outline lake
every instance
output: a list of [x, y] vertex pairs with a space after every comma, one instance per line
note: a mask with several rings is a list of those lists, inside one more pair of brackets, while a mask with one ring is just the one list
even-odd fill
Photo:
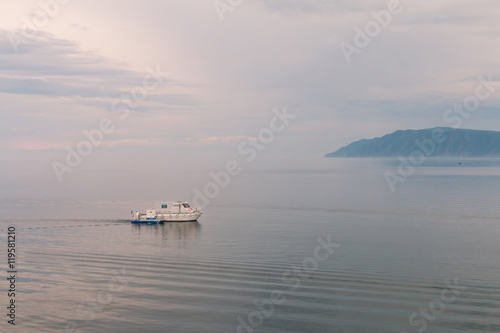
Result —
[[[0, 203], [4, 216], [0, 221], [3, 271], [7, 278], [7, 232], [15, 228], [16, 264], [15, 327], [7, 323], [9, 280], [2, 281], [0, 298], [4, 314], [0, 328], [2, 332], [172, 332], [180, 333], [285, 332], [398, 332], [500, 332], [500, 159], [442, 159], [435, 158], [427, 160], [392, 191], [384, 176], [386, 170], [397, 174], [398, 159], [324, 159], [303, 163], [272, 164], [244, 170], [206, 206], [199, 222], [167, 223], [160, 225], [132, 225], [128, 219], [129, 211], [149, 208], [155, 201], [185, 199], [192, 202], [192, 187], [201, 188], [210, 180], [206, 172], [181, 171], [147, 190], [136, 187], [141, 181], [131, 168], [112, 173], [98, 168], [77, 174], [57, 191], [45, 191], [43, 179], [30, 191], [35, 175], [15, 181], [3, 175]], [[106, 185], [99, 193], [92, 192], [92, 180]], [[161, 178], [159, 167], [150, 173]]]

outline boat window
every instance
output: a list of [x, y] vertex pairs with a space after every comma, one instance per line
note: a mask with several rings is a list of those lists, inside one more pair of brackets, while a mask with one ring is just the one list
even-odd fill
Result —
[[190, 207], [188, 203], [182, 203], [183, 207], [188, 208]]
[[168, 205], [167, 204], [163, 204], [162, 203], [161, 208], [168, 208]]

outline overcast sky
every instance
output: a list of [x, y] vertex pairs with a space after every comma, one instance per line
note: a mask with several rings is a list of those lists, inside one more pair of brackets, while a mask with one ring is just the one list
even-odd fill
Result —
[[[451, 126], [442, 119], [445, 111], [475, 93], [480, 76], [500, 79], [500, 3], [496, 0], [403, 0], [384, 28], [371, 31], [370, 43], [346, 59], [340, 45], [355, 46], [356, 28], [376, 27], [372, 12], [386, 10], [391, 1], [367, 0], [227, 0], [137, 1], [115, 0], [59, 0], [13, 1], [4, 0], [0, 17], [0, 145], [4, 159], [64, 158], [65, 148], [85, 139], [82, 131], [97, 128], [101, 119], [110, 117], [115, 127], [98, 149], [108, 151], [110, 156], [146, 156], [154, 151], [156, 156], [195, 156], [206, 159], [216, 155], [235, 156], [239, 144], [270, 124], [274, 108], [298, 115], [283, 132], [277, 133], [268, 150], [276, 157], [293, 155], [318, 158], [354, 140], [379, 136], [400, 129]], [[147, 67], [163, 72], [163, 80], [132, 108], [126, 119], [120, 119], [115, 107], [123, 94], [130, 94], [148, 74]], [[500, 87], [463, 123], [462, 128], [500, 130], [498, 113]], [[42, 14], [45, 2], [50, 15]]]

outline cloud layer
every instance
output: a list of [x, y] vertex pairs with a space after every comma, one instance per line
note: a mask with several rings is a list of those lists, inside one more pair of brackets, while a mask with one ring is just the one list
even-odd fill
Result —
[[[286, 106], [300, 117], [276, 143], [275, 154], [320, 156], [358, 138], [378, 136], [397, 129], [445, 126], [443, 115], [448, 108], [472, 94], [480, 76], [493, 75], [494, 80], [498, 79], [500, 45], [497, 20], [500, 7], [497, 1], [401, 0], [401, 12], [392, 16], [389, 24], [347, 62], [340, 47], [342, 42], [354, 45], [358, 27], [362, 32], [374, 18], [374, 14], [387, 9], [389, 1], [375, 0], [351, 1], [303, 0], [245, 1], [224, 14], [224, 21], [220, 21], [211, 1], [188, 0], [178, 3], [151, 0], [139, 3], [111, 0], [104, 3], [90, 0], [85, 2], [71, 2], [61, 8], [34, 37], [19, 46], [19, 53], [14, 52], [8, 37], [14, 34], [21, 36], [24, 19], [41, 10], [37, 2], [26, 1], [23, 6], [15, 4], [0, 17], [0, 81], [2, 148], [14, 155], [23, 150], [62, 149], [79, 141], [82, 131], [93, 127], [104, 117], [117, 117], [110, 106], [141, 84], [147, 72], [145, 68], [158, 66], [169, 74], [158, 89], [153, 91], [133, 109], [125, 122], [117, 121], [117, 131], [106, 138], [105, 148], [127, 147], [134, 152], [142, 147], [202, 149], [208, 159], [216, 150], [232, 154], [239, 138], [253, 137], [269, 120], [273, 108]], [[476, 113], [464, 122], [464, 127], [500, 130], [496, 117], [500, 98], [500, 86], [498, 92], [482, 104]]]

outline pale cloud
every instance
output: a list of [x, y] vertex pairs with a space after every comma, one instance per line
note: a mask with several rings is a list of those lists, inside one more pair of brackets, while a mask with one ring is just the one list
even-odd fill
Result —
[[157, 146], [159, 147], [167, 145], [171, 143], [169, 139], [163, 138], [143, 138], [139, 139], [126, 139], [110, 140], [106, 140], [101, 146], [111, 148], [116, 147], [153, 147]]

